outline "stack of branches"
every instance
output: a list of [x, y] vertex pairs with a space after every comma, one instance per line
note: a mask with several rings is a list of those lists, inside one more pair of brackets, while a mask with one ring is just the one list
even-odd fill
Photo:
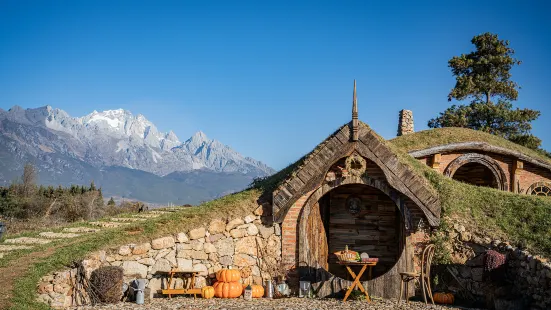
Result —
[[113, 266], [100, 267], [92, 272], [88, 281], [85, 269], [81, 261], [73, 263], [77, 269], [75, 285], [73, 287], [73, 304], [77, 305], [90, 304], [94, 305], [100, 303], [116, 303], [121, 301], [123, 292], [123, 269], [119, 267]]

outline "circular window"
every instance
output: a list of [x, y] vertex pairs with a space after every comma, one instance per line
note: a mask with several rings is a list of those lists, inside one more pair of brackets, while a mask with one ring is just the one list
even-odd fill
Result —
[[535, 187], [532, 191], [531, 194], [532, 195], [545, 196], [551, 196], [551, 188], [547, 186], [543, 185]]

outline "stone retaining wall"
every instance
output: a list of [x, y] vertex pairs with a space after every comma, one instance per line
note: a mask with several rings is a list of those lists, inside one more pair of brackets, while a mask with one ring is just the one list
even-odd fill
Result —
[[[465, 298], [478, 300], [477, 305], [481, 305], [491, 309], [527, 309], [538, 310], [551, 309], [551, 263], [542, 257], [532, 255], [525, 250], [513, 247], [509, 243], [496, 240], [492, 241], [489, 239], [483, 240], [466, 231], [463, 226], [457, 224], [454, 230], [458, 233], [451, 236], [456, 236], [456, 241], [462, 241], [462, 254], [455, 253], [461, 262], [447, 266], [440, 266], [440, 274], [445, 276], [454, 273], [457, 280], [449, 277], [445, 283], [440, 283], [437, 289], [454, 292], [460, 295], [471, 294]], [[489, 248], [505, 255], [506, 259], [504, 266], [491, 273], [484, 270], [484, 255]]]
[[[161, 271], [169, 271], [173, 268], [198, 271], [199, 275], [196, 279], [196, 288], [214, 283], [217, 270], [230, 267], [241, 270], [242, 280], [260, 284], [279, 268], [281, 260], [281, 231], [279, 225], [264, 225], [261, 221], [261, 208], [253, 214], [229, 221], [221, 220], [214, 220], [205, 226], [156, 239], [146, 243], [124, 245], [120, 247], [94, 253], [81, 263], [88, 279], [94, 269], [104, 266], [119, 266], [123, 268], [126, 283], [138, 278], [148, 278], [149, 298], [154, 297], [159, 289], [167, 287], [167, 280], [155, 273]], [[77, 276], [78, 270], [74, 268], [57, 272], [43, 277], [38, 285], [39, 300], [55, 308], [74, 306], [89, 303], [88, 299], [78, 286]], [[173, 282], [173, 288], [182, 288], [183, 282], [180, 278]]]

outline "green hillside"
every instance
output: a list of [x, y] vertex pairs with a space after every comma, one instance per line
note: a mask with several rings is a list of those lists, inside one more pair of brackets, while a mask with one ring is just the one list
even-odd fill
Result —
[[447, 144], [467, 142], [485, 142], [494, 146], [506, 148], [510, 150], [519, 152], [525, 155], [545, 162], [551, 165], [551, 159], [544, 154], [509, 141], [498, 136], [487, 133], [466, 128], [461, 128], [447, 127], [421, 131], [397, 137], [388, 141], [405, 152], [409, 152]]
[[[410, 166], [415, 172], [423, 177], [439, 196], [442, 206], [442, 221], [438, 231], [444, 232], [458, 222], [482, 236], [509, 241], [526, 248], [532, 253], [551, 257], [551, 198], [520, 195], [488, 188], [478, 187], [458, 182], [443, 176], [414, 159], [407, 152], [413, 149], [419, 149], [449, 143], [471, 141], [482, 141], [498, 146], [507, 147], [531, 156], [537, 155], [522, 147], [514, 145], [500, 138], [468, 130], [451, 128], [413, 134], [384, 142], [399, 158], [401, 162]], [[232, 218], [244, 216], [254, 211], [258, 206], [258, 199], [263, 196], [268, 197], [274, 187], [287, 177], [307, 156], [272, 176], [255, 182], [253, 188], [190, 208], [180, 208], [175, 212], [142, 222], [131, 224], [122, 228], [114, 228], [100, 233], [82, 236], [71, 243], [56, 242], [36, 248], [52, 253], [27, 262], [24, 258], [37, 252], [26, 250], [15, 253], [0, 260], [0, 267], [8, 268], [14, 264], [29, 264], [28, 271], [18, 277], [15, 283], [13, 302], [14, 309], [40, 309], [41, 305], [34, 300], [34, 291], [37, 283], [41, 276], [71, 264], [74, 260], [85, 257], [89, 253], [100, 249], [128, 243], [134, 243], [204, 225], [214, 218]], [[446, 250], [448, 241], [444, 234], [435, 234], [439, 236], [432, 241], [437, 243], [440, 262], [448, 259]], [[35, 232], [26, 236], [37, 236]]]
[[442, 224], [440, 230], [446, 230], [458, 221], [482, 235], [494, 239], [509, 241], [514, 245], [529, 249], [533, 253], [551, 257], [551, 198], [517, 194], [484, 187], [479, 187], [450, 179], [422, 164], [406, 152], [452, 143], [467, 142], [485, 142], [494, 146], [504, 147], [547, 162], [551, 163], [551, 160], [544, 155], [496, 136], [482, 132], [461, 128], [442, 128], [429, 130], [406, 135], [387, 141], [387, 145], [391, 147], [400, 158], [402, 162], [410, 165], [416, 172], [424, 177], [438, 193], [442, 206]]

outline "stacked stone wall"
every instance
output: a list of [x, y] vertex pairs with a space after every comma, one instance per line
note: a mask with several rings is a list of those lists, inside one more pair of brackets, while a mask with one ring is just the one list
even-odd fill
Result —
[[[254, 214], [228, 221], [222, 220], [214, 220], [205, 226], [155, 239], [149, 242], [137, 244], [129, 244], [103, 251], [95, 252], [82, 261], [82, 266], [88, 280], [92, 271], [103, 266], [119, 266], [123, 268], [125, 284], [139, 278], [147, 279], [149, 298], [158, 297], [159, 289], [167, 289], [167, 279], [158, 272], [167, 272], [174, 268], [198, 271], [195, 286], [200, 287], [213, 284], [215, 280], [215, 273], [221, 269], [230, 267], [241, 270], [242, 282], [247, 283], [261, 284], [272, 276], [275, 270], [280, 270], [281, 256], [281, 230], [278, 224], [266, 225], [261, 222], [261, 207]], [[85, 293], [78, 285], [78, 268], [73, 268], [60, 271], [43, 277], [38, 285], [39, 300], [55, 308], [77, 306], [90, 302]], [[176, 279], [171, 288], [182, 288], [184, 280]]]
[[[478, 306], [499, 310], [506, 309], [527, 309], [538, 310], [551, 309], [551, 264], [543, 257], [532, 255], [527, 251], [511, 246], [509, 243], [478, 236], [477, 232], [468, 231], [463, 225], [456, 224], [448, 234], [453, 241], [452, 258], [454, 264], [437, 266], [432, 278], [439, 277], [439, 284], [432, 286], [437, 290], [450, 291], [454, 293], [466, 303], [474, 303]], [[488, 271], [484, 265], [485, 256], [488, 250], [493, 250], [505, 255], [505, 264], [493, 271]]]
[[399, 113], [399, 118], [398, 131], [397, 135], [400, 136], [407, 134], [413, 133], [414, 131], [413, 112], [410, 110], [401, 110]]

